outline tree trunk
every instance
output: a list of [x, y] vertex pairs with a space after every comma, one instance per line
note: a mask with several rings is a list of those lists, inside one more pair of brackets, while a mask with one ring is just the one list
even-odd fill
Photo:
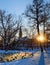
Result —
[[43, 23], [43, 27], [44, 33], [45, 35], [45, 23]]
[[40, 34], [39, 29], [39, 22], [37, 25], [37, 33]]

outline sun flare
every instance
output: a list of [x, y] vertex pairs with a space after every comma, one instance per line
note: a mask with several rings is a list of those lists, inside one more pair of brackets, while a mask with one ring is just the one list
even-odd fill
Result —
[[46, 39], [44, 35], [40, 34], [42, 35], [38, 35], [37, 37], [37, 41], [44, 42], [45, 42]]

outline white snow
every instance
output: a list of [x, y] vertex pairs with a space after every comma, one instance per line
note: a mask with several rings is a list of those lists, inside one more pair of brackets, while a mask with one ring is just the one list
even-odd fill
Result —
[[[41, 50], [35, 49], [33, 51], [29, 50], [28, 51], [26, 50], [21, 52], [31, 52], [35, 54], [31, 57], [23, 59], [16, 61], [18, 60], [15, 60], [11, 62], [6, 62], [0, 63], [0, 65], [50, 65], [50, 49], [46, 49], [46, 51], [44, 50], [42, 54], [40, 51]], [[16, 50], [14, 51], [9, 51], [6, 53], [11, 52], [16, 52], [14, 53], [18, 52]], [[5, 51], [1, 51], [0, 53], [3, 52]]]

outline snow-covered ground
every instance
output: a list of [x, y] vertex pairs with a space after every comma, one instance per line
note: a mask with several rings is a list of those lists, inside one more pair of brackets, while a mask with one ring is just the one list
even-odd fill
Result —
[[[11, 62], [6, 62], [0, 63], [0, 65], [50, 65], [50, 49], [46, 49], [46, 51], [44, 50], [42, 54], [39, 49], [34, 49], [33, 51], [31, 50], [27, 50], [29, 51], [25, 50], [21, 52], [33, 52], [34, 55], [28, 58], [26, 58], [16, 61], [18, 60], [15, 60]], [[9, 51], [6, 53], [10, 52], [14, 53], [15, 52], [16, 53], [18, 51], [14, 50], [16, 51]], [[2, 52], [2, 53], [6, 51], [2, 51], [0, 53]]]

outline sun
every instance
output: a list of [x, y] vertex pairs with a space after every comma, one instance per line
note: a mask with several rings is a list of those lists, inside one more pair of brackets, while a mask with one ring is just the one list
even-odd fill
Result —
[[43, 41], [44, 40], [44, 36], [40, 35], [38, 38], [39, 41]]
[[42, 35], [38, 35], [37, 37], [37, 41], [42, 42], [46, 41], [45, 40], [45, 36], [41, 34]]

